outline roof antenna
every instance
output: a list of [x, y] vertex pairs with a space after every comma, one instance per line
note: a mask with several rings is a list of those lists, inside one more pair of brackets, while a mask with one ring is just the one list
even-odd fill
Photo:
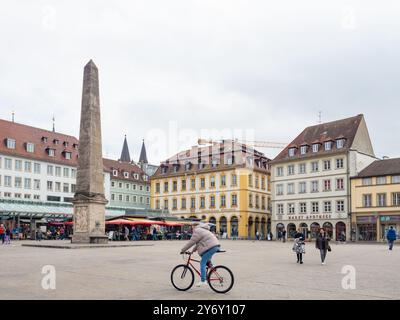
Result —
[[54, 114], [52, 119], [53, 123], [53, 132], [55, 132], [55, 119]]
[[322, 122], [322, 111], [320, 111], [318, 112], [319, 124], [323, 123]]
[[16, 112], [12, 111], [12, 122], [14, 122], [14, 117], [15, 113]]

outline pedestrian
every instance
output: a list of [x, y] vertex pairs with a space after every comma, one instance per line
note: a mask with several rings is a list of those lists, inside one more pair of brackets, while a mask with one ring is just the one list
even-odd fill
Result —
[[6, 244], [10, 244], [11, 242], [11, 232], [9, 228], [7, 227], [6, 226], [5, 238], [4, 243]]
[[124, 231], [124, 239], [125, 241], [129, 241], [129, 230], [127, 226], [125, 224]]
[[260, 240], [259, 239], [260, 236], [258, 230], [256, 233], [256, 240]]
[[43, 234], [41, 229], [39, 226], [37, 229], [37, 235], [36, 239], [37, 241], [41, 241], [42, 239]]
[[4, 244], [5, 238], [6, 229], [5, 228], [3, 224], [1, 224], [0, 227], [0, 238], [2, 242], [2, 244]]
[[153, 238], [154, 241], [157, 240], [157, 230], [155, 226], [153, 229], [153, 234], [152, 232]]
[[283, 242], [286, 242], [286, 231], [287, 230], [283, 229], [282, 234], [282, 238]]
[[220, 244], [218, 240], [214, 234], [210, 230], [210, 225], [203, 223], [201, 224], [195, 223], [194, 227], [195, 227], [191, 238], [187, 244], [181, 249], [181, 254], [185, 253], [188, 250], [193, 246], [194, 246], [192, 253], [197, 250], [198, 253], [201, 257], [200, 267], [201, 273], [201, 281], [195, 285], [199, 287], [207, 285], [206, 278], [206, 266], [211, 260], [213, 255], [220, 250]]
[[392, 250], [394, 242], [396, 239], [396, 232], [393, 227], [394, 226], [390, 226], [390, 228], [387, 233], [387, 238], [389, 246], [389, 250]]
[[278, 240], [281, 241], [282, 236], [282, 232], [280, 229], [278, 232]]
[[325, 262], [327, 251], [331, 251], [331, 249], [329, 243], [330, 239], [325, 230], [323, 229], [325, 228], [321, 228], [319, 233], [316, 239], [316, 248], [320, 250], [321, 262], [322, 266], [323, 264], [324, 266]]
[[60, 239], [63, 240], [64, 240], [65, 236], [65, 230], [62, 226], [60, 229]]
[[294, 236], [294, 244], [292, 249], [295, 253], [296, 251], [297, 259], [297, 263], [303, 264], [303, 254], [305, 254], [305, 244], [304, 242], [305, 238], [303, 233], [301, 233], [301, 229], [299, 228], [297, 232]]

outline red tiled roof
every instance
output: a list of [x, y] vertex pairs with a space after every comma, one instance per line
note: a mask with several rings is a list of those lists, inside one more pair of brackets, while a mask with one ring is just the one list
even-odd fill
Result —
[[368, 166], [361, 171], [356, 178], [361, 177], [370, 177], [379, 176], [392, 175], [396, 175], [400, 174], [400, 158], [392, 158], [394, 159], [390, 159], [378, 160], [373, 162]]
[[[104, 158], [103, 163], [105, 167], [111, 174], [111, 179], [118, 179], [137, 182], [150, 183], [149, 181], [144, 181], [143, 176], [147, 174], [140, 168], [140, 167], [133, 163], [127, 162], [116, 161], [114, 160]], [[113, 176], [113, 170], [118, 170], [118, 176]], [[124, 172], [128, 172], [129, 174], [129, 178], [124, 177]], [[139, 179], [134, 179], [134, 174], [138, 174], [139, 175]]]
[[[317, 155], [336, 152], [347, 151], [351, 146], [360, 124], [363, 118], [362, 114], [352, 117], [316, 125], [305, 128], [283, 151], [279, 153], [277, 157], [271, 162], [273, 163], [288, 160], [295, 160], [301, 158], [305, 158]], [[313, 153], [311, 147], [305, 155], [301, 155], [299, 150], [296, 149], [295, 156], [289, 158], [288, 149], [294, 145], [301, 145], [305, 143], [311, 145], [315, 143], [319, 143], [323, 144], [325, 141], [332, 140], [345, 138], [344, 148], [336, 149], [336, 145], [333, 143], [331, 151], [325, 151], [322, 146], [317, 153]]]

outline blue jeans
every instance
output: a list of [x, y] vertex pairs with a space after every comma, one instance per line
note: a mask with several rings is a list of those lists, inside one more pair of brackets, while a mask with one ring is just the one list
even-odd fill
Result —
[[201, 273], [201, 281], [204, 282], [206, 281], [206, 266], [208, 261], [211, 261], [212, 256], [220, 249], [220, 246], [216, 246], [211, 248], [205, 252], [203, 254], [201, 257], [200, 267]]
[[389, 246], [389, 250], [392, 250], [394, 242], [394, 240], [388, 240]]

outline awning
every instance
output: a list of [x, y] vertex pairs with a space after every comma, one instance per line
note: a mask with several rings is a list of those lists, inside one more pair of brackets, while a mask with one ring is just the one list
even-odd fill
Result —
[[129, 218], [125, 219], [128, 220], [135, 223], [135, 224], [146, 225], [164, 225], [164, 222], [160, 221], [151, 220], [142, 218]]

